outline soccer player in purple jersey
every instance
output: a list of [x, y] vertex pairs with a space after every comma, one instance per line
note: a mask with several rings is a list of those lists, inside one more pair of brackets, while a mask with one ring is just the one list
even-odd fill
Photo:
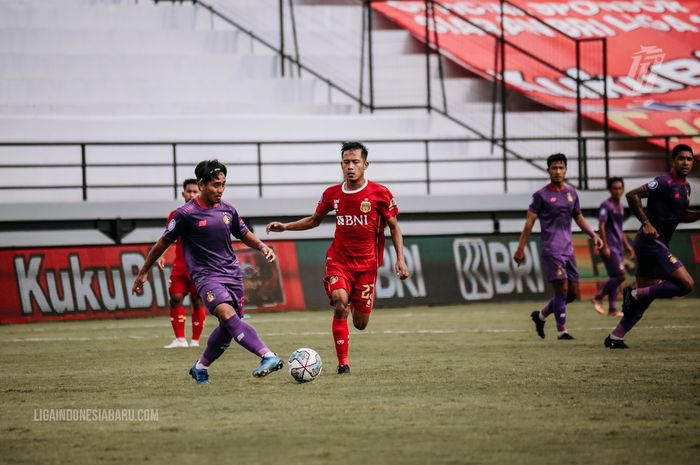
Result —
[[554, 313], [557, 325], [558, 340], [570, 340], [575, 338], [568, 333], [566, 325], [566, 304], [573, 301], [579, 297], [579, 277], [573, 249], [571, 223], [573, 219], [581, 229], [593, 239], [597, 248], [602, 247], [602, 241], [588, 224], [582, 214], [576, 190], [564, 183], [567, 169], [567, 157], [559, 152], [548, 157], [547, 168], [551, 183], [534, 193], [527, 214], [526, 220], [514, 258], [519, 267], [526, 260], [525, 247], [535, 222], [539, 217], [541, 228], [541, 252], [544, 271], [554, 290], [554, 296], [541, 311], [533, 311], [530, 316], [535, 325], [536, 332], [541, 338], [545, 337], [544, 329], [545, 319], [549, 314]]
[[[691, 189], [687, 177], [692, 169], [694, 157], [691, 147], [680, 143], [672, 149], [671, 171], [656, 178], [650, 182], [627, 193], [626, 197], [630, 208], [642, 225], [634, 241], [634, 249], [637, 257], [636, 290], [626, 286], [623, 290], [623, 317], [616, 327], [604, 340], [604, 346], [613, 349], [627, 349], [624, 339], [626, 334], [640, 321], [644, 313], [655, 298], [669, 299], [687, 294], [692, 291], [694, 284], [693, 279], [681, 262], [670, 252], [669, 243], [672, 235], [679, 223], [696, 221], [700, 219], [700, 211], [688, 209]], [[648, 198], [646, 212], [642, 203], [642, 198]]]
[[599, 251], [605, 265], [609, 279], [593, 298], [592, 303], [594, 310], [601, 315], [606, 314], [601, 301], [608, 296], [608, 315], [612, 317], [622, 316], [617, 307], [618, 288], [625, 282], [624, 252], [633, 257], [633, 250], [622, 229], [624, 208], [621, 202], [621, 198], [624, 192], [624, 182], [622, 178], [614, 177], [608, 179], [607, 186], [611, 196], [600, 205], [599, 216], [599, 229], [601, 238], [604, 246]]
[[242, 319], [244, 291], [242, 274], [239, 261], [235, 255], [231, 243], [232, 235], [250, 247], [260, 250], [269, 262], [275, 261], [274, 251], [258, 239], [246, 226], [234, 207], [221, 199], [226, 185], [226, 167], [215, 159], [198, 163], [195, 173], [200, 192], [199, 196], [177, 209], [163, 235], [148, 253], [144, 264], [134, 282], [132, 292], [141, 293], [150, 268], [168, 247], [177, 239], [181, 241], [187, 267], [198, 293], [210, 312], [218, 318], [219, 324], [209, 336], [206, 349], [189, 371], [198, 384], [208, 384], [208, 368], [229, 346], [232, 340], [261, 358], [260, 365], [251, 373], [256, 377], [263, 377], [283, 367], [283, 361], [271, 351], [261, 339], [255, 329]]

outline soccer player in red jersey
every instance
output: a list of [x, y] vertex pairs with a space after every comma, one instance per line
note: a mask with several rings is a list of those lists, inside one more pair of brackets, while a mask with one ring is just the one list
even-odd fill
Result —
[[[199, 348], [199, 341], [204, 328], [206, 317], [206, 310], [200, 298], [188, 272], [183, 253], [181, 242], [177, 240], [175, 256], [171, 273], [169, 287], [170, 311], [170, 319], [175, 338], [172, 342], [163, 348], [169, 349], [188, 346], [185, 336], [186, 313], [183, 304], [184, 297], [189, 293], [192, 306], [192, 337], [189, 346]], [[196, 179], [190, 178], [183, 182], [182, 197], [186, 203], [199, 195], [199, 190]], [[162, 255], [158, 262], [159, 267], [164, 269], [165, 261]], [[172, 210], [168, 218], [166, 225], [173, 219], [176, 211]]]
[[367, 326], [374, 301], [374, 291], [378, 267], [382, 265], [384, 248], [384, 230], [388, 224], [397, 258], [394, 270], [400, 279], [406, 279], [409, 275], [403, 252], [403, 239], [397, 218], [398, 210], [395, 200], [388, 188], [365, 178], [365, 172], [369, 165], [367, 160], [368, 152], [365, 146], [358, 142], [347, 142], [341, 148], [341, 165], [344, 177], [344, 183], [331, 186], [325, 190], [314, 214], [291, 223], [270, 222], [266, 228], [267, 232], [299, 231], [317, 227], [330, 211], [336, 211], [335, 235], [326, 255], [326, 267], [323, 280], [326, 292], [335, 311], [332, 326], [332, 330], [338, 362], [338, 374], [349, 373], [349, 332], [347, 318], [352, 313], [353, 325], [360, 331]]

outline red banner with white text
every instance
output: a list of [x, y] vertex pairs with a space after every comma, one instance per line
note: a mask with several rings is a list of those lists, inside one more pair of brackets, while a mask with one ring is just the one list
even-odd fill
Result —
[[[531, 1], [517, 0], [505, 5], [501, 19], [500, 2], [441, 0], [435, 4], [435, 23], [429, 19], [430, 40], [434, 43], [434, 30], [438, 34], [440, 49], [455, 60], [483, 77], [490, 78], [495, 75], [494, 62], [496, 39], [501, 34], [501, 21], [508, 43], [506, 50], [505, 78], [507, 85], [546, 105], [568, 111], [576, 109], [576, 75], [586, 82], [581, 88], [583, 115], [599, 122], [603, 121], [603, 37], [607, 40], [607, 89], [609, 100], [609, 118], [611, 127], [625, 133], [642, 136], [677, 134], [684, 137], [682, 141], [700, 149], [700, 12], [700, 1], [635, 0], [631, 1]], [[426, 1], [374, 1], [373, 8], [408, 30], [419, 40], [425, 40]], [[581, 39], [579, 68], [576, 59], [576, 42], [573, 38]], [[664, 145], [662, 138], [652, 143]]]
[[[168, 285], [174, 251], [172, 246], [166, 255], [166, 267], [162, 270], [154, 265], [142, 295], [131, 294], [131, 287], [139, 269], [143, 264], [150, 245], [121, 245], [117, 246], [96, 246], [12, 249], [0, 250], [0, 281], [3, 298], [0, 302], [0, 324], [45, 321], [138, 317], [168, 314]], [[238, 242], [233, 243], [243, 271], [246, 294], [246, 309], [256, 311], [302, 309], [304, 304], [295, 245], [290, 241], [280, 241], [269, 244], [279, 256], [276, 262], [268, 263], [259, 251], [247, 248]]]

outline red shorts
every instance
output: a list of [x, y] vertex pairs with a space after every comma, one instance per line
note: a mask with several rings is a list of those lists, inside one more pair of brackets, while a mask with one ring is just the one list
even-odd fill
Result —
[[198, 296], [197, 290], [188, 273], [173, 273], [170, 277], [169, 290], [168, 288], [170, 294], [190, 294], [194, 296]]
[[327, 267], [324, 278], [324, 287], [331, 304], [333, 306], [332, 292], [337, 289], [344, 289], [349, 295], [349, 299], [354, 309], [364, 313], [370, 313], [373, 307], [375, 286], [377, 275], [377, 270], [365, 271], [351, 271], [335, 266], [331, 267]]

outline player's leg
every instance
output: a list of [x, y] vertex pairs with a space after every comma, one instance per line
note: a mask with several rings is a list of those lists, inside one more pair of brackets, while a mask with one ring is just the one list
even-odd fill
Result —
[[207, 311], [193, 284], [190, 286], [190, 295], [192, 310], [192, 336], [190, 344], [191, 347], [199, 347], [199, 341], [204, 329], [206, 319]]
[[207, 370], [210, 365], [223, 354], [230, 344], [232, 339], [248, 351], [261, 357], [261, 365], [252, 372], [255, 377], [262, 377], [283, 367], [283, 361], [269, 350], [254, 328], [239, 317], [240, 302], [243, 296], [242, 285], [226, 285], [205, 283], [200, 290], [200, 296], [203, 296], [209, 311], [219, 319], [219, 324], [209, 336], [206, 349], [190, 371], [193, 377], [199, 382], [197, 375], [199, 370]]
[[177, 276], [172, 276], [169, 288], [170, 320], [174, 335], [173, 342], [163, 347], [168, 349], [173, 348], [188, 347], [187, 341], [185, 337], [186, 314], [183, 306], [183, 302], [185, 291], [182, 284]]
[[377, 271], [354, 272], [350, 301], [352, 310], [354, 328], [360, 330], [364, 330], [368, 324], [374, 301], [374, 293], [377, 275]]
[[594, 297], [592, 301], [594, 308], [599, 315], [604, 315], [605, 311], [602, 305], [602, 301], [606, 296], [608, 299], [608, 314], [611, 316], [618, 316], [617, 303], [618, 290], [624, 281], [624, 265], [621, 255], [615, 254], [604, 261], [609, 278], [603, 286]]
[[[604, 341], [604, 346], [611, 349], [627, 349], [628, 347], [624, 341], [626, 335], [641, 319], [644, 313], [653, 300], [648, 300], [644, 302], [637, 302], [627, 306], [628, 310], [624, 312], [621, 319], [613, 330]], [[659, 278], [640, 277], [639, 275], [636, 279], [636, 285], [639, 287], [647, 287], [660, 282]], [[625, 293], [629, 293], [629, 288], [625, 288]], [[627, 299], [631, 298], [629, 295]]]
[[539, 311], [533, 311], [530, 316], [535, 326], [536, 332], [540, 338], [545, 338], [544, 327], [546, 318], [554, 312], [555, 316], [564, 309], [565, 312], [567, 289], [566, 282], [565, 263], [560, 257], [546, 256], [542, 256], [542, 265], [544, 274], [550, 283], [554, 292], [554, 297]]
[[646, 286], [638, 286], [636, 290], [632, 292], [632, 297], [638, 301], [643, 302], [647, 300], [652, 301], [657, 298], [666, 299], [685, 295], [691, 292], [694, 286], [694, 280], [685, 267], [681, 263], [681, 266], [672, 271], [666, 280]]
[[556, 322], [557, 332], [557, 338], [560, 340], [568, 340], [575, 339], [569, 333], [567, 329], [566, 318], [566, 305], [571, 302], [577, 299], [579, 295], [579, 290], [578, 281], [570, 281], [569, 278], [552, 282], [553, 289], [555, 294], [552, 307]]
[[331, 304], [334, 309], [334, 313], [332, 323], [332, 333], [338, 364], [338, 374], [344, 374], [349, 372], [349, 329], [347, 320], [350, 313], [350, 301], [349, 290], [352, 289], [351, 284], [350, 276], [345, 270], [338, 268], [327, 268], [325, 272], [324, 281], [324, 288]]

